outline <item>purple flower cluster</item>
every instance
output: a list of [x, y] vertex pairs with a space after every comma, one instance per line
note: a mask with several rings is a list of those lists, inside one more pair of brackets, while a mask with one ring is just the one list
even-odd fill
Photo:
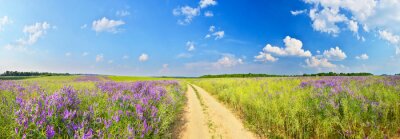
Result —
[[[180, 89], [180, 84], [176, 81], [155, 81], [122, 83], [114, 82], [96, 82], [96, 87], [92, 89], [85, 88], [81, 90], [76, 90], [70, 86], [65, 86], [59, 90], [53, 93], [47, 93], [35, 84], [30, 84], [36, 87], [23, 87], [21, 82], [4, 81], [0, 81], [0, 91], [8, 91], [16, 94], [15, 103], [17, 106], [15, 110], [15, 135], [20, 138], [62, 138], [66, 137], [71, 138], [146, 138], [158, 136], [168, 128], [165, 122], [171, 119], [178, 104], [172, 94], [176, 92], [182, 93]], [[103, 102], [93, 103], [92, 99], [103, 99]], [[34, 94], [32, 90], [36, 90]]]
[[56, 133], [69, 135], [73, 135], [75, 131], [81, 127], [80, 123], [81, 113], [76, 113], [80, 111], [79, 107], [80, 101], [77, 96], [77, 92], [71, 87], [65, 87], [51, 95], [45, 95], [45, 93], [41, 92], [39, 98], [26, 99], [22, 98], [25, 96], [19, 96], [16, 98], [16, 102], [19, 108], [15, 113], [17, 117], [15, 120], [18, 124], [16, 130], [18, 135], [35, 137], [38, 131], [46, 131], [47, 138], [52, 138]]
[[77, 77], [74, 81], [79, 82], [98, 82], [102, 80], [97, 76], [81, 76]]
[[170, 97], [166, 95], [167, 91], [166, 92], [165, 86], [176, 85], [180, 85], [175, 81], [148, 81], [146, 82], [122, 83], [113, 82], [109, 82], [99, 83], [97, 85], [100, 90], [107, 93], [110, 97], [110, 101], [114, 106], [112, 107], [117, 107], [119, 111], [116, 111], [112, 117], [112, 121], [113, 123], [121, 121], [123, 119], [128, 119], [131, 121], [136, 121], [134, 125], [128, 125], [127, 130], [133, 135], [139, 135], [142, 139], [143, 137], [158, 133], [160, 129], [162, 117], [158, 114], [159, 110], [158, 108], [162, 105], [166, 106], [170, 106], [174, 105]]

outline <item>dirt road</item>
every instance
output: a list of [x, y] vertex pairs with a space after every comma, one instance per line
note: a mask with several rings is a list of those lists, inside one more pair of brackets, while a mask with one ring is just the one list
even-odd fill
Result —
[[251, 139], [256, 137], [253, 134], [245, 129], [242, 123], [239, 119], [235, 117], [233, 113], [231, 112], [208, 93], [199, 87], [194, 85], [193, 84], [193, 88], [189, 84], [188, 88], [188, 92], [186, 93], [188, 100], [188, 104], [186, 109], [185, 118], [185, 125], [183, 129], [182, 134], [179, 138], [188, 139], [207, 139], [211, 138], [234, 139]]

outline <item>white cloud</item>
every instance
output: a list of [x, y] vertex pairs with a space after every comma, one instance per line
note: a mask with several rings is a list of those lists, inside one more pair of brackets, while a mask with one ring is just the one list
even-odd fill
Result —
[[68, 52], [64, 54], [66, 55], [64, 56], [68, 56], [67, 57], [72, 55], [70, 54], [72, 53]]
[[120, 11], [116, 11], [116, 16], [123, 17], [131, 15], [130, 14], [130, 12], [126, 10], [118, 10]]
[[303, 14], [307, 12], [307, 9], [302, 10], [290, 11], [292, 15], [297, 16], [295, 15]]
[[217, 5], [217, 2], [214, 0], [202, 0], [199, 2], [199, 6], [202, 8], [205, 8], [209, 6], [213, 6]]
[[209, 32], [214, 32], [216, 27], [212, 25], [212, 26], [209, 27]]
[[111, 64], [115, 61], [111, 60], [107, 60], [109, 61], [106, 63]]
[[385, 30], [380, 30], [378, 31], [381, 38], [382, 39], [387, 41], [391, 43], [396, 45], [399, 44], [400, 40], [400, 36], [396, 35], [395, 35], [392, 33]]
[[[337, 34], [340, 29], [338, 25], [341, 23], [346, 23], [351, 31], [355, 32], [359, 29], [358, 25], [362, 25], [365, 32], [370, 32], [370, 28], [371, 29], [378, 31], [380, 36], [385, 40], [393, 44], [396, 38], [388, 38], [387, 34], [388, 35], [398, 36], [400, 33], [400, 1], [396, 0], [304, 0], [305, 3], [311, 4], [314, 11], [314, 13], [323, 13], [324, 11], [328, 11], [333, 9], [332, 15], [339, 15], [335, 17], [341, 17], [340, 20], [335, 20], [326, 24], [326, 30], [322, 29], [316, 29], [316, 30], [333, 34]], [[310, 11], [310, 16], [313, 22], [317, 22], [319, 18], [313, 17], [314, 14]], [[365, 41], [365, 38], [357, 35], [357, 40]], [[400, 46], [398, 44], [394, 44], [398, 50]], [[349, 18], [352, 21], [348, 21]], [[322, 25], [325, 22], [321, 22]], [[388, 34], [389, 31], [392, 34]]]
[[348, 27], [350, 30], [351, 31], [355, 33], [358, 33], [359, 27], [357, 22], [353, 20], [350, 20], [348, 23]]
[[96, 56], [96, 62], [101, 62], [105, 59], [104, 58], [103, 54], [99, 54], [97, 55]]
[[4, 17], [0, 18], [0, 31], [1, 31], [5, 30], [3, 28], [3, 26], [13, 23], [12, 22], [8, 17], [9, 16], [2, 16]]
[[271, 54], [263, 52], [259, 52], [259, 55], [258, 55], [254, 57], [255, 59], [255, 61], [264, 62], [269, 62], [267, 61], [274, 62], [278, 60], [278, 58], [273, 57]]
[[[195, 17], [200, 15], [201, 14], [201, 10], [210, 6], [214, 6], [218, 4], [217, 3], [216, 0], [200, 0], [199, 5], [195, 7], [187, 6], [178, 7], [174, 9], [173, 8], [172, 14], [175, 16], [183, 16], [184, 18], [185, 19], [180, 19], [178, 20], [178, 24], [182, 25], [186, 25], [191, 23], [194, 18]], [[211, 11], [207, 11], [203, 13], [205, 17], [210, 17], [214, 16], [213, 12]]]
[[205, 13], [204, 11], [204, 16], [207, 17], [213, 17], [214, 15], [212, 11], [206, 11]]
[[125, 55], [121, 58], [124, 59], [129, 59], [129, 56], [127, 55]]
[[301, 41], [294, 38], [292, 38], [289, 36], [288, 36], [283, 40], [285, 44], [285, 48], [281, 48], [276, 46], [272, 46], [269, 44], [265, 45], [267, 46], [263, 48], [263, 52], [268, 53], [272, 53], [281, 56], [290, 56], [307, 57], [311, 57], [312, 55], [310, 51], [306, 51], [302, 49], [303, 44], [302, 43]]
[[149, 58], [150, 57], [146, 54], [144, 53], [139, 56], [139, 60], [140, 62], [144, 62], [148, 60]]
[[346, 16], [342, 14], [339, 13], [339, 9], [335, 8], [324, 8], [324, 9], [320, 11], [314, 8], [310, 10], [309, 15], [312, 21], [313, 21], [312, 26], [314, 30], [327, 33], [336, 36], [340, 31], [339, 26], [338, 28], [337, 23], [343, 22], [348, 20]]
[[333, 60], [338, 61], [343, 60], [347, 57], [345, 53], [338, 47], [334, 47], [336, 48], [330, 48], [330, 50], [325, 50], [323, 54], [324, 56], [325, 57], [330, 60]]
[[112, 20], [108, 19], [105, 17], [104, 17], [101, 19], [93, 21], [92, 25], [92, 29], [97, 32], [108, 32], [115, 33], [119, 32], [119, 31], [118, 27], [125, 24], [125, 22], [121, 20]]
[[189, 6], [182, 6], [184, 7], [179, 7], [174, 9], [173, 11], [173, 15], [176, 16], [184, 16], [184, 19], [182, 20], [178, 20], [178, 24], [184, 25], [189, 24], [192, 22], [193, 18], [200, 15], [200, 8], [193, 8]]
[[45, 22], [41, 23], [36, 23], [33, 25], [29, 26], [25, 26], [23, 30], [24, 33], [28, 34], [28, 38], [27, 40], [23, 40], [25, 44], [31, 45], [37, 42], [38, 39], [43, 36], [50, 27], [50, 24], [46, 23], [48, 22]]
[[213, 39], [217, 40], [221, 39], [225, 36], [225, 32], [222, 30], [217, 31], [215, 26], [211, 25], [209, 28], [208, 32], [209, 30], [209, 33], [205, 36], [206, 40], [207, 38], [216, 37]]
[[393, 45], [394, 45], [396, 51], [394, 52], [398, 55], [400, 55], [400, 36], [398, 35], [396, 35], [392, 33], [385, 30], [380, 30], [378, 31], [379, 33], [380, 38], [387, 41]]
[[324, 58], [318, 58], [314, 56], [310, 57], [312, 58], [307, 58], [305, 61], [307, 65], [307, 67], [314, 68], [334, 68], [337, 66], [328, 61], [328, 59]]
[[361, 54], [360, 56], [356, 56], [355, 58], [361, 60], [365, 60], [369, 59], [369, 56], [366, 54]]
[[195, 50], [195, 46], [194, 42], [190, 41], [189, 40], [186, 44], [186, 46], [189, 48], [186, 50], [190, 51], [194, 51]]
[[215, 36], [215, 40], [222, 39], [224, 37], [225, 33], [224, 31], [218, 31], [216, 32], [215, 32], [211, 35]]
[[82, 56], [86, 56], [90, 54], [88, 52], [84, 52], [83, 51]]
[[218, 61], [212, 64], [217, 68], [221, 68], [225, 67], [226, 68], [233, 67], [240, 64], [243, 64], [243, 59], [239, 58], [237, 58], [233, 55], [229, 54], [224, 54], [222, 58], [218, 59]]
[[28, 37], [17, 39], [15, 43], [13, 44], [8, 44], [5, 46], [7, 50], [8, 49], [13, 49], [26, 50], [25, 46], [34, 44], [42, 37], [46, 34], [48, 29], [50, 29], [50, 24], [46, 22], [41, 23], [39, 22], [36, 23], [28, 26], [24, 26], [23, 31], [27, 36]]

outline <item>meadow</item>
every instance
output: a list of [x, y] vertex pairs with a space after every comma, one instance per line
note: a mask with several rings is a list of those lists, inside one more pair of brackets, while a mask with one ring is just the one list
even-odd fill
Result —
[[194, 79], [190, 80], [191, 83], [199, 86], [206, 90], [219, 100], [229, 106], [231, 110], [236, 112], [243, 120], [247, 128], [262, 137], [271, 138], [395, 138], [400, 136], [400, 76], [391, 76], [387, 77], [373, 76], [367, 77], [288, 77], [266, 78], [228, 78]]
[[173, 137], [173, 126], [182, 111], [185, 101], [183, 93], [186, 91], [186, 86], [177, 81], [154, 80], [121, 82], [112, 81], [111, 78], [103, 76], [52, 76], [48, 77], [29, 78], [24, 80], [0, 80], [0, 138], [169, 138]]
[[395, 138], [400, 137], [400, 76], [336, 77], [277, 77], [255, 78], [198, 78], [186, 79], [116, 76], [50, 76], [7, 80], [0, 80], [0, 138], [177, 138], [177, 129], [182, 126], [179, 120], [182, 116], [187, 99], [184, 94], [187, 90], [187, 82], [199, 86], [223, 103], [242, 120], [246, 128], [262, 138]]

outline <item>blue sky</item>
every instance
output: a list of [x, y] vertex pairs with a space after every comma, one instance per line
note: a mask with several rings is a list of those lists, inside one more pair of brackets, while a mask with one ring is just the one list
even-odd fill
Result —
[[205, 74], [238, 73], [298, 74], [333, 71], [338, 72], [371, 72], [377, 74], [389, 74], [400, 73], [400, 26], [400, 9], [400, 2], [393, 0], [294, 0], [287, 1], [259, 0], [254, 1], [238, 0], [232, 1], [208, 0], [166, 0], [144, 1], [135, 0], [63, 1], [37, 0], [33, 1], [13, 0], [0, 0], [0, 72], [8, 70], [109, 74], [115, 75], [168, 76], [196, 76]]

